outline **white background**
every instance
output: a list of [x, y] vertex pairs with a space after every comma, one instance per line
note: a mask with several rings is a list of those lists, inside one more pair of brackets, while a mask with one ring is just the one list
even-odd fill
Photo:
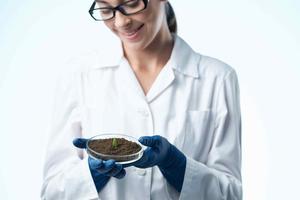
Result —
[[[297, 154], [300, 150], [299, 106], [300, 98], [299, 90], [300, 80], [300, 2], [296, 0], [225, 0], [194, 1], [171, 0], [177, 15], [180, 35], [198, 52], [223, 60], [235, 68], [239, 76], [243, 125], [243, 183], [245, 200], [270, 200], [299, 199], [300, 162]], [[87, 11], [93, 1], [81, 0], [64, 1], [58, 0], [45, 1], [31, 0], [1, 0], [0, 5], [0, 133], [1, 137], [0, 154], [0, 200], [38, 199], [42, 181], [42, 165], [50, 118], [54, 86], [57, 76], [66, 69], [63, 64], [65, 60], [75, 55], [80, 55], [95, 49], [102, 51], [113, 48], [117, 43], [117, 38], [110, 33], [103, 24], [93, 21]]]

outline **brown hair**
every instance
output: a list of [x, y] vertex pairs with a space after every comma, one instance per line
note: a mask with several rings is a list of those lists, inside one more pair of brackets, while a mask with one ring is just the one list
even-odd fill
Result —
[[171, 5], [168, 0], [168, 2], [166, 4], [165, 9], [166, 13], [167, 21], [168, 26], [171, 33], [177, 33], [177, 23], [175, 13]]

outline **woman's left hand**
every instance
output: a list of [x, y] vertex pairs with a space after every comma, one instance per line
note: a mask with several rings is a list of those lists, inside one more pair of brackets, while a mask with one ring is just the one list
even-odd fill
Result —
[[148, 147], [144, 152], [142, 158], [132, 164], [134, 166], [140, 168], [145, 168], [152, 167], [157, 165], [162, 173], [169, 183], [175, 187], [177, 191], [181, 191], [182, 186], [185, 172], [186, 164], [186, 156], [165, 138], [156, 134], [155, 136], [144, 136], [139, 139], [139, 142]]

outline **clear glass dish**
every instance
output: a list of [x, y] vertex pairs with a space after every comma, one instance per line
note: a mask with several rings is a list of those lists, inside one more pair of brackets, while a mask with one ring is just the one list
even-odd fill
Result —
[[[138, 140], [139, 139], [134, 138], [134, 137], [122, 134], [100, 134], [102, 135], [97, 135], [91, 138], [87, 141], [87, 146], [86, 150], [88, 155], [95, 159], [107, 160], [112, 159], [116, 161], [116, 163], [123, 164], [127, 164], [132, 163], [140, 159], [142, 156], [145, 148], [144, 147]], [[94, 151], [90, 146], [90, 142], [94, 140], [103, 139], [108, 139], [111, 138], [123, 138], [129, 141], [137, 143], [141, 148], [138, 152], [132, 154], [124, 155], [119, 155], [105, 154], [98, 152]]]

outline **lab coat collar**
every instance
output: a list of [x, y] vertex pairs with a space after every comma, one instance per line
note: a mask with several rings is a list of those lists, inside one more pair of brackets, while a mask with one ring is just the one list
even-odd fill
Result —
[[[173, 69], [183, 74], [197, 78], [199, 77], [199, 73], [198, 66], [200, 59], [200, 55], [195, 52], [184, 40], [177, 35], [173, 34], [174, 41], [174, 45], [170, 58], [168, 62]], [[124, 59], [123, 48], [122, 50], [122, 45], [120, 43], [119, 47], [114, 50], [114, 52], [108, 52], [107, 51], [105, 55], [99, 55], [96, 62], [92, 67], [95, 68], [99, 68], [118, 67], [123, 59]]]
[[175, 41], [171, 56], [169, 61], [173, 69], [188, 76], [191, 76], [197, 78], [199, 77], [199, 74], [198, 65], [200, 61], [200, 55], [195, 52], [182, 38], [177, 35], [173, 34]]

